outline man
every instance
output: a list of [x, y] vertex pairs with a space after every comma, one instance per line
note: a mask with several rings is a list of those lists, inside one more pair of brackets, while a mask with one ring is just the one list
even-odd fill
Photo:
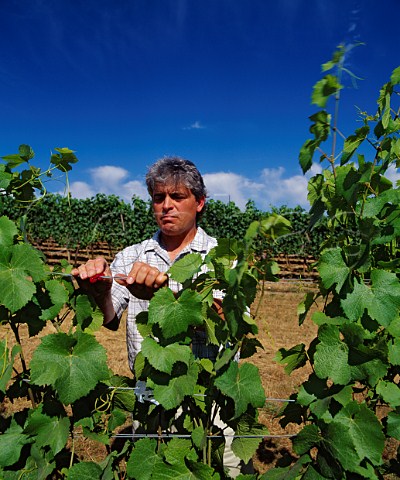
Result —
[[[188, 253], [199, 253], [205, 256], [217, 243], [215, 239], [209, 236], [198, 226], [197, 222], [205, 207], [206, 189], [201, 175], [193, 163], [178, 157], [165, 157], [154, 164], [149, 170], [146, 177], [147, 188], [152, 200], [154, 215], [160, 230], [151, 239], [129, 247], [118, 253], [110, 267], [103, 257], [91, 260], [78, 268], [72, 270], [72, 274], [77, 277], [80, 283], [95, 299], [104, 316], [104, 326], [113, 330], [117, 330], [123, 310], [127, 309], [127, 337], [128, 359], [131, 370], [136, 356], [140, 349], [142, 338], [137, 330], [136, 317], [139, 313], [148, 309], [149, 301], [157, 290], [167, 284], [173, 291], [178, 291], [180, 287], [177, 283], [169, 279], [165, 273], [174, 262]], [[207, 346], [204, 332], [198, 332], [193, 340], [193, 350], [196, 356], [214, 358], [217, 352], [216, 346]], [[91, 283], [98, 275], [122, 277], [114, 281], [110, 278]], [[215, 299], [215, 308], [221, 313], [221, 299]]]
[[[205, 207], [206, 189], [201, 175], [193, 163], [178, 157], [165, 157], [150, 167], [146, 177], [147, 188], [152, 200], [153, 210], [159, 229], [153, 238], [129, 247], [118, 253], [110, 267], [104, 258], [98, 258], [72, 270], [79, 282], [95, 299], [104, 316], [104, 326], [113, 330], [117, 330], [123, 310], [128, 309], [127, 320], [127, 344], [129, 365], [132, 371], [135, 358], [140, 349], [142, 338], [137, 329], [136, 317], [139, 313], [148, 309], [149, 301], [157, 290], [167, 285], [174, 291], [179, 291], [180, 285], [167, 277], [166, 272], [173, 263], [188, 253], [200, 253], [204, 257], [217, 243], [216, 239], [209, 236], [196, 224]], [[196, 331], [192, 344], [193, 354], [198, 357], [215, 359], [219, 347], [207, 344], [205, 331]], [[240, 473], [240, 460], [232, 453], [230, 445], [233, 438], [228, 438], [224, 454], [224, 463], [234, 477]], [[222, 315], [222, 292], [214, 292], [214, 307], [218, 314]], [[114, 280], [105, 278], [100, 281], [90, 282], [99, 275], [121, 277]], [[214, 420], [222, 429], [227, 426], [218, 419]], [[226, 429], [227, 434], [234, 434], [233, 430]]]

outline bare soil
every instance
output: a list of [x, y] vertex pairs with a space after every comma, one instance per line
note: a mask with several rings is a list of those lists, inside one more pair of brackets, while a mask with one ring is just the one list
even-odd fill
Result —
[[[274, 358], [278, 350], [283, 347], [289, 348], [303, 341], [307, 346], [316, 334], [316, 327], [308, 317], [302, 326], [298, 326], [297, 306], [303, 300], [305, 292], [313, 288], [311, 283], [282, 281], [275, 283], [265, 283], [263, 294], [260, 294], [252, 307], [252, 313], [255, 314], [259, 329], [258, 338], [265, 350], [260, 350], [249, 360], [259, 368], [262, 381], [268, 400], [265, 408], [260, 411], [260, 421], [268, 427], [271, 435], [278, 435], [295, 433], [295, 427], [287, 427], [285, 431], [280, 427], [276, 415], [284, 403], [275, 399], [285, 400], [294, 392], [299, 384], [307, 378], [309, 371], [305, 368], [296, 371], [290, 377], [285, 374], [283, 367], [275, 362]], [[121, 322], [120, 330], [113, 332], [102, 328], [96, 335], [97, 339], [107, 349], [109, 367], [116, 373], [122, 375], [131, 375], [128, 367], [125, 338], [125, 323]], [[291, 441], [287, 438], [278, 438], [272, 437], [261, 442], [255, 461], [255, 465], [258, 471], [263, 472], [270, 468], [286, 454], [291, 454]], [[79, 445], [75, 446], [77, 453], [87, 460], [99, 461], [105, 454], [105, 447], [83, 439]], [[53, 326], [49, 326], [38, 336], [30, 339], [26, 342], [28, 336], [26, 331], [23, 340], [25, 358], [28, 362], [34, 350], [40, 342], [40, 336], [54, 332]], [[5, 326], [0, 326], [0, 339], [7, 337], [12, 345], [12, 335]], [[10, 412], [18, 406], [5, 404], [2, 409]]]

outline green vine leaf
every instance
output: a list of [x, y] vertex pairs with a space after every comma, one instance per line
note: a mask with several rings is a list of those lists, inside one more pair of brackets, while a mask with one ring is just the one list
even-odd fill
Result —
[[400, 84], [400, 66], [393, 70], [390, 80], [390, 82], [394, 85]]
[[[372, 410], [371, 411], [365, 403], [358, 404], [357, 402], [353, 401], [341, 409], [335, 417], [333, 423], [339, 423], [344, 426], [350, 437], [358, 456], [357, 464], [363, 459], [367, 459], [375, 465], [380, 465], [382, 462], [382, 456], [385, 439], [382, 430], [382, 426]], [[336, 446], [340, 447], [340, 440], [336, 439]], [[343, 454], [345, 449], [342, 448]]]
[[237, 362], [231, 362], [229, 368], [220, 376], [215, 381], [215, 386], [221, 390], [221, 392], [229, 397], [234, 401], [235, 408], [234, 419], [245, 413], [249, 405], [258, 408], [263, 407], [265, 403], [265, 396], [257, 367], [249, 363], [245, 363], [239, 366]]
[[91, 301], [87, 295], [83, 294], [76, 297], [75, 306], [75, 321], [77, 325], [79, 325], [82, 330], [86, 330], [91, 325], [93, 317], [93, 309]]
[[351, 369], [348, 360], [348, 354], [349, 350], [347, 345], [340, 340], [339, 329], [334, 325], [327, 325], [325, 324], [320, 327], [318, 334], [320, 342], [317, 346], [314, 357], [314, 364], [315, 372], [320, 379], [328, 378], [332, 379], [336, 384], [345, 385], [351, 380]]
[[188, 254], [183, 257], [176, 262], [169, 268], [168, 273], [171, 277], [171, 278], [180, 283], [183, 283], [187, 280], [193, 278], [194, 275], [199, 272], [201, 266], [203, 261], [201, 255], [197, 253], [191, 253], [193, 254]]
[[110, 382], [104, 382], [111, 387], [115, 387], [113, 398], [113, 405], [118, 408], [125, 411], [132, 412], [134, 409], [136, 401], [136, 395], [134, 389], [135, 383], [133, 379], [123, 376], [118, 375], [114, 375], [110, 378]]
[[187, 463], [189, 471], [189, 479], [198, 480], [219, 480], [219, 475], [215, 472], [213, 468], [206, 464], [202, 463], [198, 461], [197, 462], [189, 460], [188, 459]]
[[171, 378], [167, 385], [153, 383], [152, 381], [148, 380], [147, 385], [154, 389], [154, 398], [167, 410], [178, 407], [182, 402], [185, 396], [193, 395], [197, 382], [199, 371], [199, 367], [197, 363], [190, 364], [186, 374]]
[[[20, 244], [0, 249], [0, 291], [2, 291], [2, 304], [13, 313], [25, 306], [32, 297], [36, 290], [36, 286], [32, 281], [36, 282], [44, 278], [45, 274], [44, 266], [38, 252], [28, 244]], [[32, 280], [28, 279], [32, 276]]]
[[141, 344], [141, 350], [144, 356], [153, 367], [159, 371], [171, 374], [173, 366], [177, 362], [182, 362], [186, 365], [189, 366], [190, 359], [192, 358], [192, 353], [189, 346], [181, 345], [174, 343], [163, 347], [153, 339], [150, 337], [146, 337]]
[[304, 174], [308, 172], [312, 166], [312, 160], [316, 149], [319, 145], [319, 143], [313, 139], [308, 139], [303, 145], [300, 150], [299, 155], [299, 162], [301, 167]]
[[374, 197], [368, 198], [365, 203], [363, 210], [363, 216], [366, 218], [374, 218], [380, 215], [384, 207], [388, 204], [399, 206], [400, 202], [400, 190], [395, 190], [391, 189], [383, 192], [379, 195]]
[[391, 364], [394, 365], [400, 366], [400, 338], [396, 338], [388, 344], [388, 349], [389, 353], [388, 357]]
[[334, 52], [332, 56], [332, 59], [327, 62], [326, 62], [321, 66], [322, 72], [325, 72], [330, 70], [340, 65], [343, 61], [343, 60], [345, 53], [345, 45], [341, 44], [340, 44]]
[[18, 231], [15, 223], [3, 215], [0, 219], [0, 246], [9, 246], [13, 245], [13, 238], [17, 235]]
[[341, 165], [343, 165], [349, 161], [357, 149], [368, 136], [370, 129], [367, 125], [356, 130], [354, 135], [351, 135], [345, 140], [341, 157]]
[[[134, 448], [127, 462], [127, 472], [130, 478], [134, 478], [138, 480], [149, 480], [151, 479], [156, 465], [161, 464], [162, 460], [160, 456], [156, 454], [157, 445], [157, 441], [149, 438], [143, 438], [134, 443]], [[143, 463], [143, 459], [146, 459], [145, 464]]]
[[[160, 463], [155, 466], [153, 478], [177, 480], [206, 480], [213, 478], [210, 476], [198, 476], [185, 465], [184, 463], [172, 465], [169, 465], [165, 463]], [[205, 464], [204, 467], [208, 468]]]
[[31, 411], [28, 420], [27, 425], [24, 430], [24, 433], [35, 437], [35, 442], [38, 447], [42, 447], [49, 446], [54, 454], [55, 455], [61, 451], [66, 444], [69, 436], [70, 422], [67, 416], [61, 417], [53, 416], [49, 416], [43, 413], [43, 405], [40, 405], [37, 409]]
[[176, 299], [173, 293], [169, 288], [161, 288], [154, 296], [149, 305], [149, 323], [152, 324], [158, 323], [161, 327], [162, 331], [166, 338], [170, 338], [183, 332], [187, 332], [190, 326], [199, 326], [203, 324], [203, 319], [202, 298], [197, 292], [190, 290], [184, 290], [180, 296]]
[[343, 258], [341, 249], [338, 247], [336, 248], [327, 249], [322, 252], [317, 265], [323, 284], [327, 289], [331, 288], [336, 283], [336, 291], [339, 293], [350, 273], [350, 270]]
[[312, 103], [324, 109], [327, 103], [327, 102], [330, 97], [338, 92], [343, 87], [338, 81], [337, 77], [333, 75], [328, 74], [323, 78], [315, 84], [312, 95]]
[[354, 321], [360, 319], [366, 308], [369, 315], [381, 325], [385, 327], [389, 326], [391, 322], [397, 318], [400, 306], [400, 284], [396, 274], [382, 270], [373, 269], [371, 273], [371, 287], [355, 281], [353, 292], [348, 294], [346, 298], [341, 301], [342, 308], [350, 320]]
[[7, 191], [10, 185], [12, 178], [13, 178], [13, 174], [8, 171], [6, 165], [2, 164], [0, 166], [0, 189], [4, 191]]
[[37, 476], [41, 478], [50, 478], [53, 471], [57, 468], [55, 459], [54, 455], [51, 450], [46, 450], [39, 448], [36, 444], [32, 444], [30, 452], [30, 456], [27, 461], [25, 468], [27, 472], [28, 471], [34, 476], [37, 470]]
[[284, 235], [288, 235], [291, 231], [291, 224], [289, 220], [281, 215], [276, 213], [272, 213], [260, 221], [260, 225], [259, 230], [260, 234], [268, 238], [275, 240], [279, 237]]
[[88, 461], [80, 462], [74, 465], [68, 469], [68, 480], [92, 480], [102, 478], [102, 474], [103, 470], [100, 466], [94, 462]]
[[306, 364], [307, 358], [305, 349], [305, 345], [302, 343], [289, 349], [281, 348], [275, 356], [274, 360], [280, 364], [285, 366], [284, 370], [286, 374], [290, 375], [294, 370], [300, 368]]
[[387, 419], [387, 425], [388, 435], [389, 435], [397, 440], [400, 440], [400, 415], [398, 411], [398, 410], [390, 412], [389, 413]]
[[192, 459], [196, 460], [197, 457], [192, 447], [191, 441], [186, 439], [180, 438], [173, 438], [168, 444], [167, 448], [164, 450], [163, 454], [165, 459], [169, 464], [174, 465], [184, 464], [185, 459], [191, 456], [195, 457]]
[[6, 431], [0, 435], [0, 467], [5, 467], [10, 466], [17, 462], [20, 457], [22, 448], [26, 444], [31, 443], [33, 440], [23, 433], [23, 428], [16, 423], [13, 419], [10, 426]]
[[7, 340], [3, 339], [0, 343], [0, 392], [6, 393], [7, 385], [11, 378], [13, 371], [14, 360], [18, 353], [20, 353], [21, 349], [20, 345], [13, 345], [11, 352], [7, 347]]
[[254, 420], [251, 416], [243, 415], [236, 426], [235, 431], [237, 437], [232, 440], [232, 450], [235, 455], [247, 464], [255, 453], [260, 443], [261, 438], [256, 438], [262, 435], [268, 436], [269, 432], [266, 426], [254, 422]]
[[105, 350], [92, 335], [78, 331], [72, 335], [61, 333], [48, 335], [42, 339], [41, 343], [34, 352], [30, 365], [31, 369], [31, 382], [36, 385], [50, 385], [55, 388], [61, 401], [67, 405], [88, 394], [96, 385], [99, 381], [107, 379], [109, 375], [108, 368], [106, 363], [107, 359]]
[[[353, 439], [347, 425], [342, 423], [333, 421], [327, 425], [327, 426], [322, 432], [323, 440], [322, 444], [341, 465], [345, 471], [354, 472], [358, 473], [360, 468], [359, 465], [362, 459], [356, 450]], [[326, 466], [332, 470], [333, 465]]]
[[293, 441], [293, 445], [294, 449], [297, 454], [301, 455], [307, 452], [312, 448], [319, 444], [322, 439], [322, 437], [317, 426], [315, 425], [306, 425], [296, 436]]
[[49, 295], [51, 302], [54, 304], [48, 308], [43, 310], [40, 316], [40, 320], [51, 320], [55, 318], [58, 314], [64, 305], [68, 302], [69, 298], [68, 292], [63, 284], [56, 280], [49, 280], [45, 282], [45, 286]]
[[346, 165], [336, 168], [336, 195], [347, 202], [347, 204], [352, 206], [357, 203], [357, 195], [360, 187], [358, 183], [360, 178], [360, 173], [351, 165]]
[[400, 406], [400, 390], [399, 386], [394, 383], [386, 381], [380, 381], [377, 386], [376, 391], [389, 406], [395, 408]]
[[69, 171], [72, 169], [71, 164], [75, 164], [78, 160], [75, 155], [74, 151], [67, 148], [54, 148], [59, 153], [52, 154], [50, 159], [51, 163], [57, 167], [57, 168], [63, 172]]

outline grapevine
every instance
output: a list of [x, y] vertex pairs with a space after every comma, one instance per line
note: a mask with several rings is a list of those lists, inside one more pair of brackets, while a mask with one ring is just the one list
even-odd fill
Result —
[[[347, 49], [342, 45], [330, 61], [323, 65], [323, 71], [336, 70], [336, 75], [326, 74], [313, 89], [313, 103], [323, 108], [311, 117], [313, 138], [305, 142], [300, 153], [300, 162], [304, 172], [308, 171], [317, 152], [321, 154], [321, 162], [327, 162], [329, 167], [310, 179], [309, 186], [311, 217], [310, 228], [326, 218], [327, 236], [322, 246], [317, 265], [320, 277], [319, 292], [307, 294], [302, 306], [301, 323], [313, 304], [318, 301], [323, 305], [322, 311], [312, 314], [312, 320], [318, 327], [318, 335], [307, 349], [304, 344], [279, 351], [277, 357], [289, 373], [309, 362], [313, 372], [292, 397], [296, 402], [283, 410], [281, 424], [297, 423], [303, 426], [292, 445], [299, 458], [296, 466], [283, 469], [273, 478], [285, 478], [292, 467], [296, 478], [381, 478], [385, 474], [399, 472], [398, 457], [385, 463], [383, 459], [385, 443], [399, 440], [399, 364], [399, 324], [400, 298], [399, 265], [400, 192], [397, 185], [393, 185], [386, 175], [390, 168], [400, 167], [400, 137], [399, 101], [400, 67], [394, 70], [389, 81], [380, 90], [376, 114], [361, 113], [362, 125], [354, 134], [345, 138], [339, 156], [337, 150], [339, 142], [336, 118], [345, 65]], [[333, 102], [333, 116], [325, 108], [329, 101]], [[326, 152], [324, 145], [331, 148], [331, 153]], [[328, 82], [331, 88], [324, 89]]]

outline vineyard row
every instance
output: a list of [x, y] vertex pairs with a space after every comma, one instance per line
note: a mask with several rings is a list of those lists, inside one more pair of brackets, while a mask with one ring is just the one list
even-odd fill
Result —
[[[102, 256], [111, 261], [114, 257], [116, 250], [112, 249], [107, 242], [99, 242], [83, 247], [77, 246], [73, 249], [69, 249], [60, 245], [52, 239], [47, 239], [46, 241], [36, 242], [33, 245], [40, 250], [45, 255], [47, 263], [51, 265], [59, 264], [61, 260], [66, 260], [71, 264], [75, 266], [84, 262], [90, 259]], [[281, 278], [297, 279], [301, 278], [305, 279], [314, 280], [318, 278], [318, 274], [316, 270], [313, 266], [315, 262], [315, 258], [311, 256], [300, 256], [292, 254], [279, 254], [274, 258], [281, 270], [277, 276]]]

